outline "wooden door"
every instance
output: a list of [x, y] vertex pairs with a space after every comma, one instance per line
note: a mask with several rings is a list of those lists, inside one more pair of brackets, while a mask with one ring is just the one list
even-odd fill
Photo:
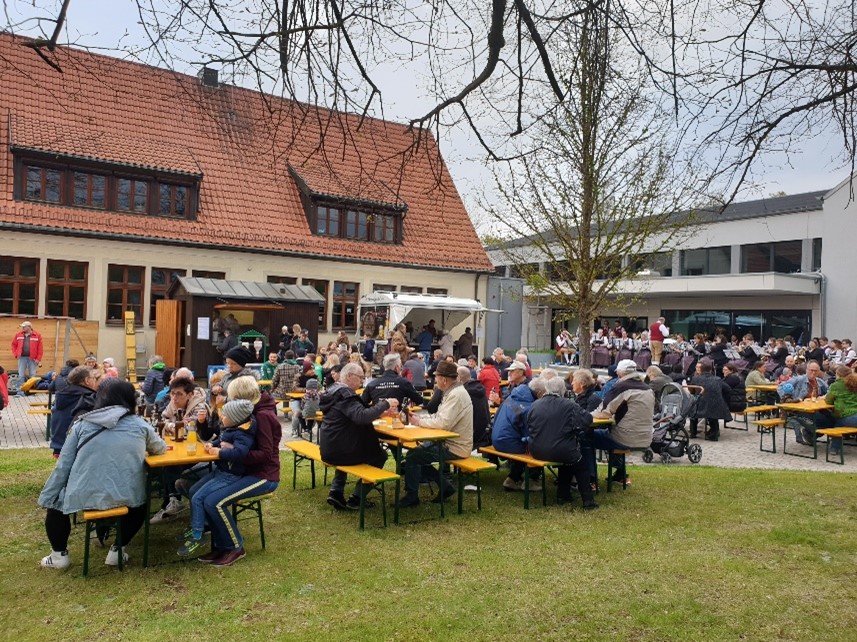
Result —
[[178, 300], [161, 299], [156, 301], [156, 332], [155, 353], [163, 356], [165, 364], [169, 367], [175, 368], [180, 366], [180, 353], [182, 325], [182, 302]]

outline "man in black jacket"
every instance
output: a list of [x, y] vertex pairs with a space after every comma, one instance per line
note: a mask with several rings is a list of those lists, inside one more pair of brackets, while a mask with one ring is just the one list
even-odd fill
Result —
[[385, 356], [383, 360], [384, 373], [379, 377], [369, 382], [364, 389], [361, 397], [364, 404], [374, 403], [381, 399], [395, 398], [401, 406], [406, 398], [419, 406], [423, 401], [422, 395], [416, 390], [411, 382], [401, 375], [402, 369], [401, 356], [397, 353], [390, 353]]
[[[355, 391], [362, 386], [364, 374], [362, 367], [356, 363], [348, 363], [341, 369], [339, 382], [330, 387], [320, 398], [320, 408], [325, 415], [319, 433], [319, 443], [322, 460], [330, 465], [353, 465], [366, 464], [382, 468], [388, 455], [382, 448], [371, 423], [389, 409], [398, 410], [398, 399], [378, 399], [373, 406], [367, 407]], [[356, 483], [353, 495], [346, 501], [344, 491], [347, 475], [337, 470], [326, 502], [338, 510], [359, 510], [361, 493], [367, 492], [360, 481]], [[371, 507], [371, 502], [364, 502], [365, 507]]]

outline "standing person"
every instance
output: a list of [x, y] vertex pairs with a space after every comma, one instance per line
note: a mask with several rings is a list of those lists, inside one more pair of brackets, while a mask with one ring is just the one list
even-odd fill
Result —
[[229, 352], [238, 346], [238, 338], [234, 335], [232, 330], [228, 327], [224, 327], [222, 334], [222, 338], [217, 347], [217, 350], [224, 356]]
[[439, 339], [438, 343], [441, 353], [444, 358], [449, 357], [454, 355], [454, 342], [451, 334], [446, 330], [439, 330]]
[[[380, 398], [371, 406], [367, 406], [355, 392], [363, 383], [363, 370], [358, 363], [348, 363], [341, 369], [339, 381], [321, 396], [320, 404], [324, 417], [319, 433], [319, 446], [323, 461], [332, 465], [351, 465], [366, 464], [382, 468], [388, 455], [381, 447], [372, 422], [389, 409], [398, 410], [397, 398]], [[339, 510], [359, 510], [361, 495], [369, 491], [359, 480], [355, 486], [353, 494], [346, 500], [344, 494], [347, 475], [336, 470], [327, 500], [328, 504]], [[365, 502], [364, 506], [371, 507], [371, 503]]]
[[444, 429], [459, 434], [456, 438], [443, 442], [425, 442], [410, 450], [402, 462], [402, 470], [404, 474], [406, 495], [400, 501], [401, 507], [411, 507], [420, 504], [418, 493], [420, 480], [425, 477], [438, 484], [439, 491], [433, 502], [441, 502], [455, 493], [455, 487], [447, 480], [441, 480], [441, 474], [430, 464], [440, 459], [440, 449], [444, 449], [444, 459], [469, 457], [473, 446], [473, 410], [471, 398], [464, 387], [458, 380], [458, 371], [455, 365], [446, 361], [440, 361], [435, 373], [435, 385], [441, 390], [443, 397], [437, 413], [428, 415], [412, 415], [412, 424], [423, 427]]
[[458, 358], [466, 358], [472, 354], [473, 354], [473, 347], [474, 337], [470, 327], [466, 327], [465, 331], [459, 338], [457, 343], [458, 351]]
[[119, 378], [119, 372], [115, 365], [115, 360], [109, 357], [104, 359], [102, 364], [103, 370], [103, 378]]
[[284, 360], [276, 369], [272, 378], [272, 382], [273, 390], [272, 395], [277, 399], [285, 399], [287, 394], [293, 391], [296, 385], [297, 380], [301, 373], [301, 367], [295, 359], [294, 351], [288, 350], [284, 354]]
[[417, 349], [424, 357], [425, 363], [429, 364], [431, 360], [432, 346], [434, 339], [434, 335], [428, 330], [427, 326], [423, 326], [420, 332], [416, 337]]
[[411, 382], [415, 390], [421, 392], [426, 389], [426, 367], [423, 356], [421, 352], [412, 352], [408, 360], [404, 365], [402, 374]]
[[30, 321], [25, 321], [20, 324], [20, 329], [16, 334], [11, 343], [12, 356], [18, 361], [18, 378], [21, 383], [25, 382], [30, 378], [35, 377], [37, 369], [41, 364], [43, 353], [43, 343], [41, 335], [34, 330]]
[[669, 335], [669, 329], [665, 324], [666, 319], [661, 316], [649, 327], [649, 334], [652, 356], [652, 365], [660, 365], [663, 350], [664, 341]]
[[409, 354], [413, 349], [409, 347], [406, 335], [406, 327], [404, 323], [401, 323], [397, 325], [390, 339], [390, 353], [394, 353], [399, 355], [402, 363], [406, 362]]
[[148, 412], [155, 403], [155, 397], [164, 388], [163, 378], [163, 374], [165, 367], [164, 358], [160, 355], [153, 355], [149, 360], [149, 369], [146, 374], [140, 389], [144, 393]]
[[[70, 564], [67, 545], [71, 529], [70, 515], [83, 510], [106, 510], [122, 506], [130, 508], [128, 514], [122, 517], [122, 540], [111, 546], [104, 564], [116, 567], [119, 563], [118, 543], [125, 547], [143, 524], [148, 509], [146, 505], [146, 474], [144, 462], [147, 455], [164, 453], [168, 447], [145, 420], [135, 415], [136, 404], [135, 391], [131, 384], [117, 379], [104, 381], [96, 396], [95, 408], [77, 423], [69, 435], [56, 466], [47, 481], [38, 499], [39, 506], [47, 509], [45, 527], [52, 551], [39, 562], [43, 568], [66, 569]], [[127, 553], [123, 553], [125, 562], [128, 558]]]
[[278, 354], [272, 351], [268, 356], [268, 360], [261, 365], [261, 379], [271, 381], [278, 366]]
[[304, 357], [308, 354], [315, 352], [315, 347], [312, 341], [308, 337], [308, 331], [300, 328], [299, 333], [292, 343], [291, 350], [295, 353], [297, 357]]
[[728, 406], [731, 395], [731, 390], [728, 385], [714, 374], [712, 365], [707, 362], [698, 362], [697, 367], [699, 374], [691, 378], [690, 384], [703, 387], [704, 392], [698, 399], [694, 416], [690, 418], [690, 436], [696, 438], [699, 419], [705, 419], [707, 423], [707, 428], [705, 432], [705, 439], [711, 441], [718, 441], [720, 433], [719, 422], [722, 418], [726, 423], [733, 418]]
[[51, 437], [50, 446], [53, 450], [54, 457], [58, 457], [63, 446], [70, 428], [75, 418], [92, 410], [95, 402], [95, 395], [102, 375], [97, 370], [84, 366], [78, 366], [71, 371], [67, 378], [67, 385], [55, 394], [51, 417]]
[[582, 498], [584, 510], [593, 510], [598, 508], [590, 482], [588, 469], [580, 448], [579, 439], [592, 423], [592, 417], [573, 401], [563, 398], [566, 390], [564, 381], [558, 377], [544, 382], [544, 394], [533, 403], [529, 411], [528, 421], [530, 452], [534, 457], [544, 460], [562, 463], [557, 472], [557, 504], [564, 504], [571, 501], [571, 485], [572, 477], [576, 478], [578, 489]]
[[244, 467], [244, 473], [238, 480], [208, 495], [203, 503], [206, 519], [212, 530], [212, 547], [210, 552], [199, 557], [198, 561], [220, 567], [228, 566], [245, 557], [243, 538], [233, 517], [231, 507], [237, 501], [274, 492], [279, 485], [280, 477], [279, 444], [282, 436], [280, 423], [276, 415], [276, 403], [268, 393], [260, 393], [256, 378], [249, 376], [240, 376], [228, 386], [228, 400], [243, 399], [250, 401], [254, 407], [253, 414], [256, 424], [256, 436], [252, 448], [241, 461]]

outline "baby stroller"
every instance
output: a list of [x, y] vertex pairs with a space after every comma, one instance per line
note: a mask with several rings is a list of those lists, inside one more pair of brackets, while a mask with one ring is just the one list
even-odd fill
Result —
[[643, 452], [643, 460], [647, 463], [652, 463], [655, 454], [659, 454], [663, 463], [668, 463], [674, 458], [679, 458], [687, 454], [690, 463], [698, 463], [702, 456], [702, 447], [698, 444], [691, 444], [688, 432], [685, 427], [686, 421], [693, 413], [703, 389], [698, 386], [690, 386], [686, 389], [675, 383], [668, 383], [662, 389], [659, 412], [654, 419], [653, 439], [650, 447]]

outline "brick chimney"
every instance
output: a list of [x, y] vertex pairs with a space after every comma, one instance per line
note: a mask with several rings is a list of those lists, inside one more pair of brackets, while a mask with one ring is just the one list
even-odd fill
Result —
[[219, 70], [207, 67], [203, 67], [198, 74], [199, 81], [203, 86], [210, 87], [219, 87], [218, 76], [218, 71]]

